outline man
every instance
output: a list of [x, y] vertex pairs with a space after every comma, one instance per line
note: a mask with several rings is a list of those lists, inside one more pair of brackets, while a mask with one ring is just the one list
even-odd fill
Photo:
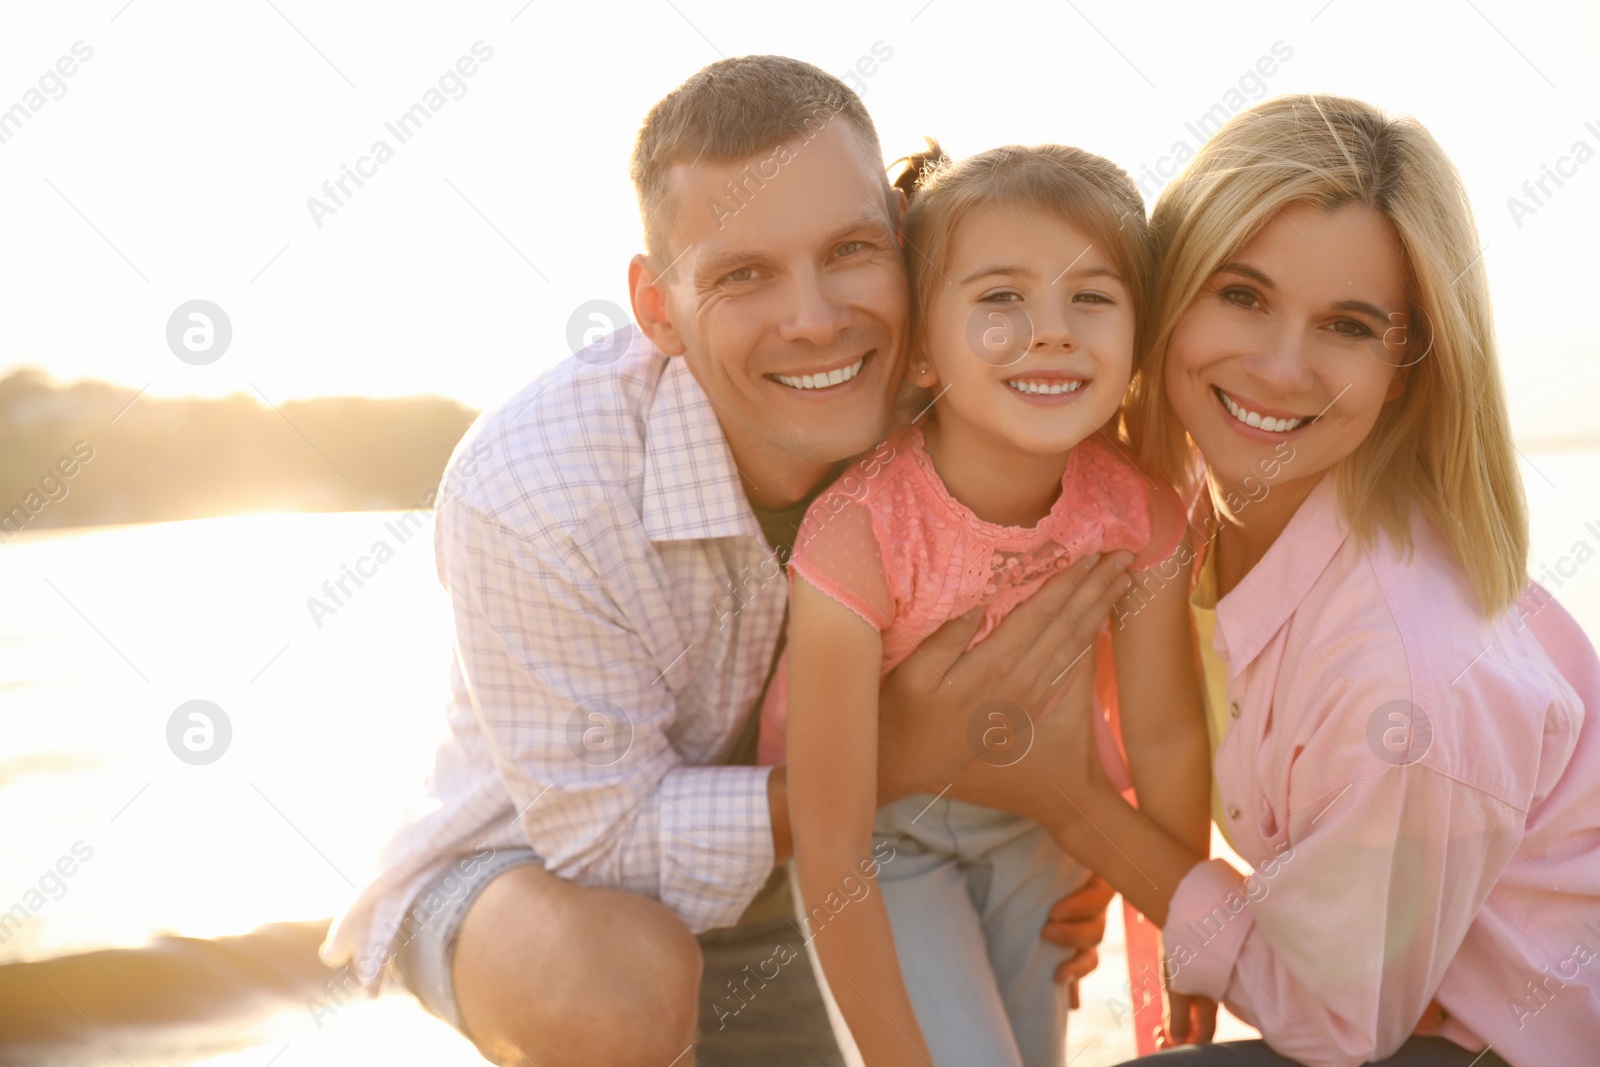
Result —
[[[839, 1062], [779, 866], [791, 853], [785, 769], [749, 766], [758, 702], [779, 645], [787, 592], [781, 569], [806, 506], [849, 459], [881, 441], [903, 375], [908, 300], [898, 228], [905, 200], [886, 184], [876, 133], [858, 98], [834, 77], [785, 57], [744, 57], [710, 65], [654, 106], [639, 134], [632, 165], [649, 247], [628, 269], [635, 328], [578, 355], [477, 421], [461, 443], [436, 519], [436, 556], [457, 626], [448, 737], [439, 749], [425, 808], [389, 842], [380, 875], [332, 930], [322, 956], [376, 987], [389, 960], [425, 1005], [468, 1035], [493, 1060], [549, 1065], [735, 1063], [733, 1049], [770, 1049], [769, 1062]], [[1107, 561], [1063, 575], [970, 654], [959, 655], [977, 621], [953, 622], [885, 683], [880, 791], [885, 800], [951, 781], [971, 755], [963, 740], [969, 714], [1002, 696], [1039, 708], [1038, 676], [1056, 677], [1094, 637], [1120, 578]], [[1079, 926], [1059, 925], [1052, 935], [1090, 949], [1100, 936], [1102, 897]]]

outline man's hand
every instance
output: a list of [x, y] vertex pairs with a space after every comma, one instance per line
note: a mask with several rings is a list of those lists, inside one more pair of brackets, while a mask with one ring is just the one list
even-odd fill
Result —
[[1054, 976], [1056, 983], [1069, 983], [1071, 1007], [1076, 1010], [1080, 1005], [1078, 981], [1094, 971], [1098, 964], [1097, 947], [1105, 935], [1108, 907], [1115, 894], [1109, 884], [1094, 876], [1083, 888], [1057, 902], [1050, 911], [1042, 933], [1044, 939], [1074, 950], [1075, 955], [1058, 966]]
[[[1030, 714], [1028, 746], [1016, 760], [971, 758], [955, 774], [949, 796], [1030, 819], [1046, 827], [1062, 844], [1067, 821], [1084, 819], [1081, 809], [1087, 794], [1099, 790], [1115, 795], [1101, 767], [1093, 728], [1094, 658], [1091, 653], [1060, 676], [1052, 702], [1062, 705], [1042, 715]], [[1095, 869], [1083, 856], [1074, 857]]]
[[885, 679], [880, 697], [879, 804], [922, 791], [939, 791], [974, 754], [967, 737], [970, 720], [986, 702], [1005, 701], [1020, 707], [1036, 722], [1059, 701], [1065, 687], [1056, 683], [1071, 665], [1090, 650], [1110, 609], [1126, 588], [1125, 571], [1133, 556], [1126, 552], [1087, 557], [1043, 585], [970, 651], [962, 652], [981, 622], [981, 611], [951, 621], [927, 639]]

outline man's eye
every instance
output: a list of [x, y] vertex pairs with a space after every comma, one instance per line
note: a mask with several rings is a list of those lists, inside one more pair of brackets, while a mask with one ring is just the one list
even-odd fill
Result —
[[743, 267], [729, 273], [723, 277], [723, 281], [736, 283], [750, 281], [755, 277], [755, 269], [751, 267]]
[[857, 240], [846, 242], [840, 246], [836, 251], [836, 255], [841, 256], [851, 256], [865, 247], [865, 242]]

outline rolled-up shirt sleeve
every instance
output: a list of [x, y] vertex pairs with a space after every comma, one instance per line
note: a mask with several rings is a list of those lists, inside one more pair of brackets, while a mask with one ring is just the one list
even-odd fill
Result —
[[1312, 798], [1289, 816], [1287, 836], [1275, 855], [1247, 877], [1217, 858], [1192, 868], [1176, 890], [1163, 932], [1175, 991], [1217, 998], [1259, 1029], [1274, 1050], [1305, 1064], [1354, 1065], [1387, 1058], [1409, 1037], [1521, 837], [1523, 820], [1517, 809], [1421, 764], [1390, 766], [1367, 755], [1366, 766], [1347, 750], [1348, 767], [1369, 775]]
[[[476, 720], [529, 843], [551, 872], [580, 884], [610, 886], [661, 900], [696, 931], [733, 924], [765, 881], [775, 863], [766, 788], [771, 767], [687, 765], [670, 741], [679, 716], [673, 693], [662, 679], [678, 649], [657, 649], [629, 625], [626, 607], [602, 570], [570, 539], [559, 536], [525, 537], [461, 500], [446, 499], [437, 514], [436, 547], [440, 577], [452, 599], [456, 655]], [[607, 567], [628, 566], [627, 560], [605, 560]]]

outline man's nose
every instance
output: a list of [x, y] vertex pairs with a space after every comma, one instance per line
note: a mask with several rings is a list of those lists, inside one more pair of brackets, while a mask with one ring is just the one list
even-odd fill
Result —
[[825, 280], [812, 270], [795, 275], [789, 290], [789, 307], [778, 331], [782, 339], [788, 341], [804, 341], [820, 345], [831, 343], [848, 326], [848, 309], [831, 294]]

